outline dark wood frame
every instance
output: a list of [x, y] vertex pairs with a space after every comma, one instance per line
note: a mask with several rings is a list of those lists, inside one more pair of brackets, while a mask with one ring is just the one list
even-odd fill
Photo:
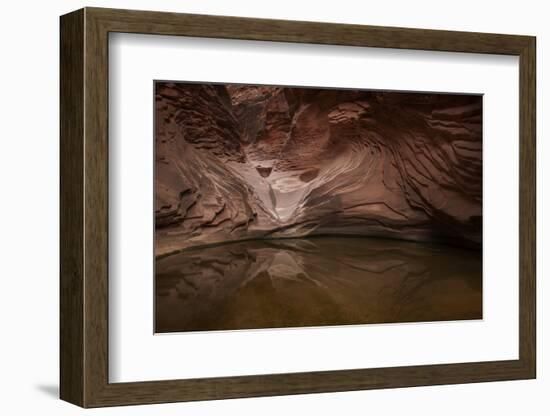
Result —
[[[336, 24], [92, 8], [84, 8], [61, 17], [61, 96], [61, 192], [60, 377], [60, 395], [63, 400], [85, 407], [92, 407], [260, 396], [341, 391], [536, 378], [535, 277], [535, 113], [536, 99], [535, 78], [536, 46], [535, 37]], [[519, 360], [280, 374], [126, 383], [109, 383], [108, 371], [108, 32], [118, 32], [359, 46], [512, 55], [520, 57], [520, 255], [519, 288]]]

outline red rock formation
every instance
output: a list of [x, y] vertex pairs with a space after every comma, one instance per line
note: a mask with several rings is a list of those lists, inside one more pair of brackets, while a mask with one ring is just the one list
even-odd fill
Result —
[[160, 254], [173, 251], [190, 244], [241, 238], [247, 235], [249, 225], [259, 218], [261, 223], [267, 226], [275, 224], [270, 211], [264, 208], [258, 198], [257, 193], [232, 166], [242, 167], [241, 171], [254, 170], [245, 163], [246, 159], [240, 140], [238, 120], [233, 116], [232, 109], [225, 87], [193, 84], [157, 83], [156, 89], [155, 140], [155, 207], [156, 253]]
[[481, 243], [482, 150], [481, 96], [320, 89], [169, 83], [158, 83], [156, 94], [156, 218], [158, 255], [189, 246], [243, 238], [294, 236], [313, 234], [354, 234], [477, 245]]

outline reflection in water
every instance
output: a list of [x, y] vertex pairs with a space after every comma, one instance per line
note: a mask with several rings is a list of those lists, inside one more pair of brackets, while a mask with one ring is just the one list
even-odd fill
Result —
[[260, 240], [233, 243], [204, 248], [191, 249], [156, 261], [156, 332], [193, 331], [379, 323], [477, 319], [482, 318], [482, 269], [481, 252], [447, 246], [368, 238], [330, 237], [319, 237], [306, 239]]

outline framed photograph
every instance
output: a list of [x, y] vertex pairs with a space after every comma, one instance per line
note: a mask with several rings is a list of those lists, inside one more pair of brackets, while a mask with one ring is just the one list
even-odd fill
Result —
[[84, 8], [61, 17], [61, 398], [83, 407], [92, 407], [525, 379], [536, 377], [535, 288], [535, 37], [91, 8]]

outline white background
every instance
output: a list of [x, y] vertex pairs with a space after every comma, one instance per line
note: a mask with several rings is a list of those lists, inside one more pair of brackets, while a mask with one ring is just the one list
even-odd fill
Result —
[[[518, 358], [518, 262], [519, 185], [518, 90], [519, 70], [517, 57], [314, 45], [121, 34], [113, 34], [110, 41], [109, 166], [110, 262], [109, 281], [110, 381], [117, 382], [312, 371], [514, 359]], [[484, 170], [483, 237], [483, 320], [382, 325], [204, 332], [153, 336], [153, 175], [153, 90], [152, 79], [300, 85], [471, 93], [483, 94], [483, 166]], [[509, 239], [502, 239], [502, 227], [507, 224]], [[219, 62], [239, 62], [221, 69]]]
[[335, 2], [299, 2], [295, 0], [271, 2], [238, 1], [88, 1], [47, 1], [5, 3], [1, 14], [2, 46], [1, 135], [3, 147], [0, 156], [1, 181], [3, 193], [0, 216], [2, 235], [2, 278], [5, 284], [0, 296], [2, 335], [0, 361], [2, 398], [0, 408], [4, 414], [77, 414], [84, 411], [56, 399], [58, 380], [58, 46], [58, 15], [88, 5], [293, 19], [525, 34], [538, 35], [538, 203], [539, 221], [538, 244], [539, 380], [313, 395], [150, 406], [87, 411], [88, 414], [274, 414], [335, 414], [364, 414], [368, 411], [389, 414], [455, 415], [474, 414], [547, 414], [550, 404], [547, 394], [550, 384], [550, 366], [544, 352], [549, 330], [543, 331], [548, 309], [543, 303], [550, 298], [544, 276], [548, 264], [543, 255], [550, 230], [541, 213], [549, 209], [547, 192], [542, 192], [550, 171], [542, 166], [550, 161], [550, 147], [545, 141], [543, 126], [544, 104], [550, 97], [544, 64], [550, 53], [550, 34], [544, 2], [465, 1], [449, 4], [436, 1], [389, 1], [372, 3], [342, 0]]

